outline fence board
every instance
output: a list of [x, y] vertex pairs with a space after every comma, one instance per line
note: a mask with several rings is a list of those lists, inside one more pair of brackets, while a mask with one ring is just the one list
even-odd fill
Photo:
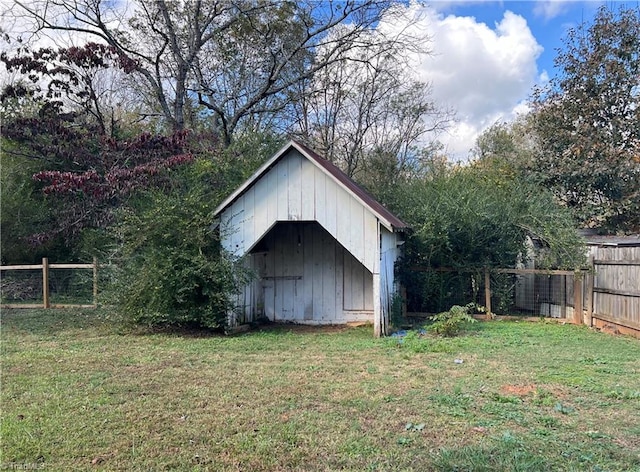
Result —
[[94, 266], [94, 264], [49, 264], [49, 268], [52, 269], [92, 269]]
[[629, 328], [640, 331], [640, 322], [636, 322], [627, 320], [622, 320], [616, 317], [599, 314], [594, 314], [593, 318], [600, 320], [606, 321], [611, 323]]
[[38, 309], [43, 308], [43, 304], [39, 303], [41, 304], [0, 304], [0, 308], [5, 309]]
[[590, 256], [593, 260], [593, 286], [592, 290], [593, 302], [593, 318], [597, 320], [603, 320], [609, 323], [640, 331], [640, 247], [600, 246], [590, 246]]
[[35, 270], [42, 269], [44, 265], [40, 264], [35, 264], [37, 265], [16, 265], [4, 266], [0, 266], [0, 270]]

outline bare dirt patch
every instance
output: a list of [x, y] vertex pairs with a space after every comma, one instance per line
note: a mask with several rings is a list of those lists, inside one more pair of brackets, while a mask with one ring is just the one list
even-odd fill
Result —
[[260, 331], [289, 331], [298, 334], [328, 334], [345, 332], [355, 327], [355, 326], [347, 324], [335, 325], [307, 325], [291, 323], [282, 323], [279, 322], [275, 323], [271, 323], [262, 325], [257, 329]]
[[527, 385], [503, 385], [500, 389], [501, 393], [513, 395], [517, 396], [522, 397], [526, 396], [536, 391], [537, 387], [535, 384], [529, 384]]

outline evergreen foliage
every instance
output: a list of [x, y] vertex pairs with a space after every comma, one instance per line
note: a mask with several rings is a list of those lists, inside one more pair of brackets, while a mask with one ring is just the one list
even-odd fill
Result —
[[584, 244], [575, 229], [575, 223], [570, 212], [556, 203], [552, 194], [535, 184], [482, 163], [476, 163], [472, 166], [444, 168], [421, 179], [414, 179], [397, 187], [393, 200], [393, 208], [413, 228], [404, 247], [404, 256], [398, 268], [401, 282], [407, 288], [409, 311], [441, 311], [440, 301], [451, 291], [461, 291], [469, 282], [468, 277], [454, 289], [456, 274], [436, 274], [425, 269], [446, 268], [474, 273], [475, 280], [480, 282], [484, 268], [513, 267], [527, 257], [531, 237], [541, 241], [545, 249], [537, 255], [536, 266], [573, 269], [585, 263]]

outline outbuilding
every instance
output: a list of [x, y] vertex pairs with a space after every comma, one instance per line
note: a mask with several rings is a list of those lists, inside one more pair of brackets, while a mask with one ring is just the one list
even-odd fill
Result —
[[400, 253], [407, 225], [378, 202], [332, 163], [297, 141], [290, 141], [217, 207], [215, 215], [219, 216], [222, 246], [230, 253], [245, 260], [256, 276], [240, 293], [236, 311], [231, 315], [230, 324], [246, 323], [264, 316], [270, 320], [306, 324], [342, 324], [361, 321], [372, 322], [375, 336], [386, 335], [391, 310], [397, 291], [394, 269]]

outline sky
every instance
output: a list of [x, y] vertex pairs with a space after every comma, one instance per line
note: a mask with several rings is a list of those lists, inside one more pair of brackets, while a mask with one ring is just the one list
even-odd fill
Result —
[[497, 122], [509, 121], [528, 110], [527, 102], [535, 85], [543, 85], [558, 72], [554, 66], [557, 49], [561, 47], [569, 29], [591, 21], [601, 4], [616, 8], [620, 2], [584, 1], [443, 1], [429, 2], [425, 7], [414, 3], [410, 6], [419, 20], [417, 27], [427, 32], [431, 38], [432, 55], [419, 58], [415, 72], [419, 78], [431, 82], [434, 102], [455, 109], [457, 121], [448, 131], [439, 137], [453, 160], [467, 160], [476, 139], [483, 130]]
[[[445, 133], [438, 137], [453, 160], [466, 160], [478, 134], [496, 122], [508, 121], [527, 110], [527, 101], [534, 85], [542, 85], [555, 75], [553, 61], [567, 31], [585, 21], [589, 22], [602, 4], [617, 8], [622, 2], [591, 0], [538, 0], [534, 1], [442, 0], [417, 2], [409, 0], [407, 6], [415, 21], [414, 27], [429, 35], [432, 54], [415, 58], [415, 73], [418, 78], [431, 83], [433, 100], [441, 106], [450, 108], [456, 112], [457, 122]], [[0, 5], [6, 5], [7, 0], [0, 0]]]

